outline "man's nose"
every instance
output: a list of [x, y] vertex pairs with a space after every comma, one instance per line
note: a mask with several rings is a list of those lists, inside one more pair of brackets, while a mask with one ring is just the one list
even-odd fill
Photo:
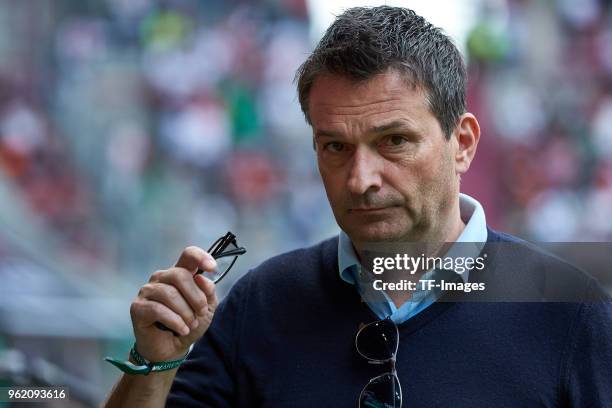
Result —
[[364, 194], [370, 189], [379, 189], [382, 185], [382, 178], [381, 174], [384, 166], [383, 160], [377, 153], [366, 146], [358, 146], [354, 152], [350, 166], [351, 166], [348, 181], [348, 188], [351, 193], [359, 195]]

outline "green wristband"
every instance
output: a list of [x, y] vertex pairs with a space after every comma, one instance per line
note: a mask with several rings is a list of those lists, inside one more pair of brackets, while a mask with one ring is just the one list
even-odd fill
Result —
[[134, 364], [129, 361], [122, 361], [118, 359], [107, 357], [104, 360], [110, 363], [124, 372], [128, 374], [140, 374], [147, 375], [151, 372], [167, 371], [179, 367], [186, 359], [193, 347], [193, 343], [184, 357], [178, 360], [161, 362], [150, 362], [137, 352], [135, 343], [130, 352], [130, 356], [138, 365]]

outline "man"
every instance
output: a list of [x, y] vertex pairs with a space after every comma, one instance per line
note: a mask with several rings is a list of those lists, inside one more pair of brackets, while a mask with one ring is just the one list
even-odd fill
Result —
[[[449, 254], [446, 242], [467, 243], [475, 258], [487, 252], [486, 268], [465, 273], [449, 268], [420, 268], [416, 280], [448, 281], [466, 284], [477, 282], [504, 289], [511, 278], [523, 294], [541, 296], [548, 281], [539, 266], [554, 266], [577, 299], [607, 299], [593, 280], [556, 259], [520, 241], [487, 228], [483, 207], [474, 199], [459, 193], [460, 177], [469, 169], [481, 134], [475, 116], [465, 111], [465, 69], [459, 52], [445, 35], [408, 9], [385, 7], [350, 9], [338, 17], [298, 73], [300, 104], [312, 128], [319, 170], [336, 219], [342, 231], [339, 237], [268, 260], [244, 276], [218, 308], [213, 284], [194, 271], [213, 269], [215, 261], [201, 248], [187, 247], [173, 268], [154, 273], [131, 306], [137, 353], [151, 362], [180, 360], [195, 341], [195, 346], [180, 368], [141, 375], [124, 375], [109, 398], [107, 406], [151, 407], [168, 406], [310, 407], [401, 406], [407, 407], [576, 406], [612, 406], [612, 344], [612, 314], [609, 301], [546, 303], [449, 302], [445, 292], [431, 288], [375, 291], [379, 298], [361, 296], [372, 287], [367, 262], [372, 245], [425, 243], [426, 256]], [[180, 335], [160, 330], [154, 324], [159, 321]], [[511, 252], [495, 247], [500, 242], [514, 245]]]

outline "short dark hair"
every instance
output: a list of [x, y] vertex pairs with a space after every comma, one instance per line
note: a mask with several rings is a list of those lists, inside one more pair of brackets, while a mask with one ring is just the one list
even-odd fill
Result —
[[344, 76], [356, 81], [363, 81], [392, 68], [404, 75], [410, 85], [421, 87], [426, 93], [429, 107], [438, 120], [448, 140], [460, 117], [465, 111], [466, 70], [462, 56], [450, 38], [439, 29], [411, 10], [399, 7], [380, 6], [370, 8], [360, 7], [350, 8], [336, 18], [324, 35], [313, 52], [297, 71], [296, 77], [300, 104], [308, 123], [311, 123], [308, 111], [308, 100], [311, 87], [318, 76], [324, 74], [335, 74]]

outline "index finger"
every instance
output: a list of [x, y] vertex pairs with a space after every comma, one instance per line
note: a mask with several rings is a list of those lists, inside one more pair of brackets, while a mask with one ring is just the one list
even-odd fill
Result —
[[174, 267], [179, 267], [194, 272], [199, 268], [207, 270], [213, 270], [216, 266], [216, 262], [213, 257], [201, 248], [196, 246], [189, 246], [183, 250]]

